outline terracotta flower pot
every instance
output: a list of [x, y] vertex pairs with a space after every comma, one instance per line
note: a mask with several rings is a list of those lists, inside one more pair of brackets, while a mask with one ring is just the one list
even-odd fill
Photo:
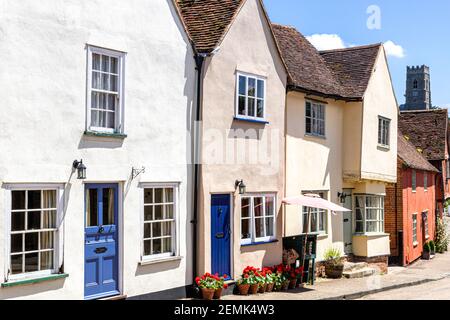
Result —
[[250, 285], [248, 284], [242, 284], [238, 285], [239, 294], [242, 295], [248, 295], [250, 287]]
[[223, 288], [218, 288], [220, 289], [215, 290], [214, 296], [213, 298], [217, 300], [221, 299], [223, 290]]
[[289, 289], [295, 289], [295, 288], [297, 284], [297, 279], [291, 279], [289, 282]]
[[274, 291], [274, 283], [269, 283], [268, 285], [267, 283], [266, 292], [269, 293], [270, 293]]
[[253, 284], [255, 285], [251, 285], [250, 288], [249, 293], [253, 295], [258, 293], [259, 285], [260, 284]]
[[267, 288], [267, 284], [263, 284], [265, 285], [260, 285], [259, 288], [258, 292], [262, 294], [264, 294], [266, 292]]
[[289, 287], [290, 282], [289, 280], [285, 280], [287, 281], [283, 282], [281, 289], [281, 291], [287, 291]]
[[212, 300], [214, 296], [215, 292], [215, 289], [211, 289], [203, 288], [201, 290], [202, 294], [202, 298], [205, 300]]

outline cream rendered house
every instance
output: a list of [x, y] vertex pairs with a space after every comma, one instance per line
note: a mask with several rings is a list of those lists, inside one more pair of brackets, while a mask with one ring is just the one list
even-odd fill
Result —
[[286, 196], [293, 196], [303, 193], [316, 193], [333, 202], [342, 204], [353, 211], [351, 213], [331, 215], [324, 211], [313, 210], [310, 226], [305, 226], [307, 208], [286, 207], [286, 217], [284, 225], [284, 237], [300, 236], [307, 231], [318, 235], [318, 260], [322, 260], [324, 251], [333, 246], [339, 248], [354, 259], [386, 264], [390, 253], [389, 236], [384, 230], [384, 198], [386, 194], [386, 184], [396, 182], [397, 129], [398, 108], [392, 85], [384, 48], [380, 44], [375, 45], [323, 52], [319, 52], [294, 28], [274, 24], [274, 30], [290, 75], [288, 84], [286, 126]]
[[198, 182], [198, 207], [197, 270], [199, 274], [210, 272], [229, 275], [236, 280], [247, 265], [256, 267], [271, 266], [282, 261], [282, 200], [284, 196], [284, 149], [285, 99], [287, 74], [273, 35], [270, 23], [261, 0], [201, 0], [195, 1], [177, 0], [180, 11], [197, 53], [198, 68], [201, 72], [201, 104], [199, 118], [202, 135], [200, 142], [200, 158]]
[[0, 299], [93, 299], [113, 296], [133, 298], [185, 295], [185, 287], [192, 284], [192, 260], [190, 153], [191, 114], [195, 96], [195, 63], [191, 46], [175, 7], [170, 1], [122, 1], [100, 0], [96, 1], [6, 0], [0, 2], [1, 60], [0, 79], [3, 95], [1, 104], [0, 131], [1, 158], [0, 164]]

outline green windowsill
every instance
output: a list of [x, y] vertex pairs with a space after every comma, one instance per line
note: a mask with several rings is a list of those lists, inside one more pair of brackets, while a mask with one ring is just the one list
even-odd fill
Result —
[[119, 139], [123, 139], [127, 138], [127, 136], [126, 134], [116, 133], [106, 133], [90, 131], [86, 131], [85, 130], [84, 135], [94, 137], [102, 137]]
[[55, 275], [51, 275], [43, 277], [31, 279], [27, 279], [2, 283], [1, 286], [3, 288], [19, 286], [33, 284], [62, 279], [66, 278], [70, 275], [66, 274], [53, 274]]

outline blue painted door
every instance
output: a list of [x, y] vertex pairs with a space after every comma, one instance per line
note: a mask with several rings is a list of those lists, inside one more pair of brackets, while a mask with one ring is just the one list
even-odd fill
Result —
[[85, 299], [93, 299], [115, 295], [119, 294], [118, 287], [118, 186], [115, 184], [87, 184], [85, 188], [85, 295]]
[[212, 195], [211, 202], [211, 244], [212, 252], [211, 254], [212, 274], [218, 273], [221, 275], [225, 274], [230, 276], [231, 272], [231, 240], [230, 209], [231, 195]]

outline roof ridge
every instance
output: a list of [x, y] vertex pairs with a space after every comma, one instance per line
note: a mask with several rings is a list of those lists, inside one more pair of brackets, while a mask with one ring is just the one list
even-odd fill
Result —
[[357, 50], [361, 50], [370, 48], [379, 47], [383, 45], [382, 43], [374, 43], [376, 44], [372, 44], [356, 46], [351, 47], [334, 49], [324, 50], [320, 50], [319, 52], [320, 54], [325, 53], [337, 52], [346, 51]]

